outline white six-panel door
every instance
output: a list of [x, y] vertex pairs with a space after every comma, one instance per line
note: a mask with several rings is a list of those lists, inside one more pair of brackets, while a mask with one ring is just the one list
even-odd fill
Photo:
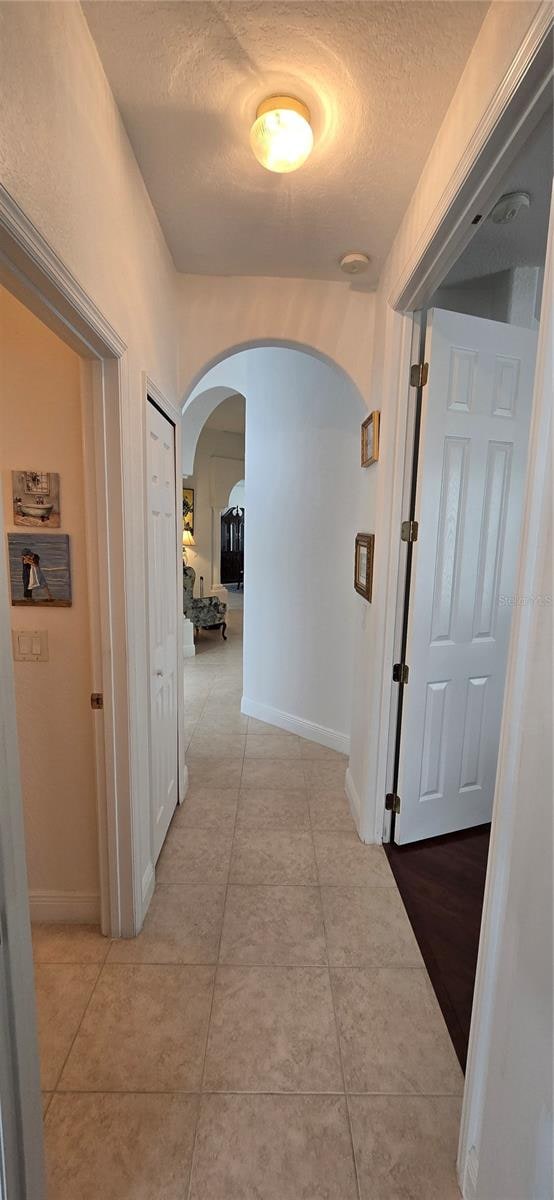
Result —
[[401, 803], [394, 840], [403, 843], [464, 829], [491, 819], [509, 632], [514, 603], [523, 602], [514, 592], [537, 337], [534, 332], [514, 326], [436, 309], [429, 314], [426, 353], [429, 363], [429, 378], [423, 394], [417, 501], [419, 535], [414, 551], [407, 654], [409, 681], [405, 689], [398, 788]]
[[178, 798], [178, 701], [177, 620], [176, 499], [175, 430], [173, 425], [150, 401], [147, 406], [148, 534], [150, 659], [150, 722], [153, 853], [156, 863]]

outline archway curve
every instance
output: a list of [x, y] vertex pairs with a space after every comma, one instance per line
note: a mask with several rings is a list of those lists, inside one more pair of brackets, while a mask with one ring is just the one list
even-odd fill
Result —
[[360, 396], [365, 406], [365, 401], [359, 388], [348, 371], [331, 356], [309, 343], [302, 342], [289, 338], [276, 338], [265, 337], [256, 339], [249, 339], [243, 342], [234, 344], [224, 349], [207, 362], [193, 378], [185, 394], [180, 406], [183, 414], [195, 395], [200, 384], [213, 369], [222, 363], [249, 349], [278, 348], [301, 352], [310, 355], [331, 367], [347, 380]]
[[[315, 359], [337, 374], [357, 399], [363, 413], [367, 408], [367, 403], [357, 384], [343, 366], [330, 356], [313, 345], [288, 338], [262, 338], [250, 340], [231, 346], [214, 357], [197, 375], [181, 404], [183, 423], [183, 475], [192, 475], [197, 442], [204, 425], [216, 408], [226, 399], [238, 394], [246, 399], [247, 383], [246, 372], [241, 372], [240, 368], [244, 362], [240, 357], [250, 351], [276, 349], [306, 355]], [[236, 376], [232, 383], [229, 377], [229, 371]]]
[[241, 706], [244, 713], [347, 754], [349, 749], [354, 667], [354, 633], [359, 615], [359, 601], [352, 586], [353, 545], [362, 492], [370, 482], [368, 474], [352, 468], [359, 463], [360, 422], [367, 411], [363, 395], [350, 375], [324, 353], [288, 339], [260, 339], [232, 349], [204, 370], [185, 400], [183, 418], [184, 473], [193, 473], [195, 442], [210, 415], [228, 396], [239, 395], [246, 399], [246, 479], [251, 499], [245, 551], [248, 582], [244, 613], [244, 680]]

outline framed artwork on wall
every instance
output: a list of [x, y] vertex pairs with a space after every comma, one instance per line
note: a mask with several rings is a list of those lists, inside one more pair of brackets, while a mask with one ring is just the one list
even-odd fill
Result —
[[183, 486], [182, 493], [183, 517], [183, 532], [187, 531], [194, 534], [194, 489]]
[[11, 599], [12, 605], [68, 607], [72, 605], [69, 541], [68, 535], [44, 534], [9, 534], [8, 539]]
[[380, 415], [379, 411], [373, 411], [362, 424], [361, 429], [361, 463], [362, 467], [366, 467], [379, 460], [379, 421]]
[[16, 526], [22, 526], [40, 528], [60, 528], [60, 477], [58, 473], [29, 470], [17, 470], [12, 472], [13, 521]]
[[357, 533], [355, 544], [355, 558], [354, 585], [357, 592], [370, 603], [372, 598], [372, 586], [374, 551], [374, 534]]

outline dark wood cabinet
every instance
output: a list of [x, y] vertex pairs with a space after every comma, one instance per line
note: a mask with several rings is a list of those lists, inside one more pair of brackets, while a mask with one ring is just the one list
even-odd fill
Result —
[[221, 515], [221, 551], [220, 578], [223, 585], [234, 584], [243, 585], [244, 560], [244, 508], [232, 508]]

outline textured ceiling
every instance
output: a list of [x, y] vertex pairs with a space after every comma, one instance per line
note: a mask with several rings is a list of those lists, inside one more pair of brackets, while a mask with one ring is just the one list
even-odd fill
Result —
[[500, 226], [488, 218], [481, 224], [472, 240], [445, 280], [443, 286], [451, 286], [473, 278], [477, 278], [518, 266], [543, 266], [545, 260], [553, 171], [553, 112], [551, 107], [541, 120], [514, 161], [499, 187], [496, 199], [509, 192], [522, 191], [529, 193], [531, 202], [529, 209], [522, 209], [512, 223]]
[[245, 400], [242, 395], [236, 394], [223, 401], [213, 412], [206, 422], [204, 428], [214, 429], [221, 431], [244, 434], [245, 428]]
[[[375, 282], [489, 5], [475, 0], [406, 0], [397, 3], [355, 2], [348, 0], [229, 0], [91, 1], [83, 8], [177, 268], [192, 273], [341, 278], [337, 262], [344, 252], [361, 249], [372, 257], [369, 283]], [[315, 152], [299, 171], [283, 177], [268, 172], [257, 163], [249, 149], [249, 131], [259, 101], [275, 93], [291, 93], [310, 106], [315, 137]]]

